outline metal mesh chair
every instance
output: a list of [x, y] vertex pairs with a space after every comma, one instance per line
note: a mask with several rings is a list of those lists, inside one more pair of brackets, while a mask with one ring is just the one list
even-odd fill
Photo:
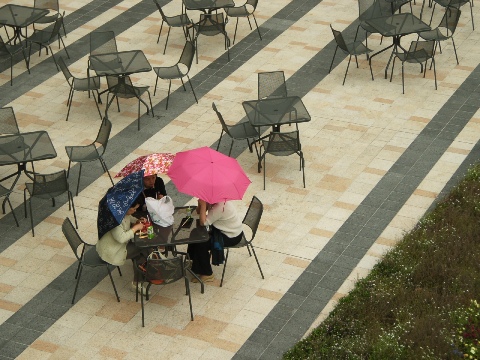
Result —
[[19, 227], [19, 224], [16, 216], [11, 203], [9, 197], [12, 191], [12, 190], [9, 189], [1, 185], [0, 186], [0, 198], [5, 197], [8, 204], [11, 210], [13, 216], [16, 223], [17, 227]]
[[261, 34], [254, 13], [258, 4], [258, 0], [247, 0], [245, 4], [237, 7], [225, 7], [225, 11], [227, 15], [227, 21], [229, 17], [236, 17], [236, 23], [233, 41], [233, 44], [235, 44], [236, 32], [237, 34], [238, 21], [240, 17], [246, 17], [249, 23], [250, 30], [253, 30], [250, 20], [250, 16], [252, 16], [254, 20], [260, 40], [262, 40]]
[[[96, 91], [99, 97], [100, 81], [100, 76], [93, 76], [85, 78], [77, 78], [72, 75], [65, 62], [61, 56], [58, 61], [60, 67], [70, 87], [69, 96], [68, 94], [67, 103], [68, 109], [67, 113], [66, 122], [68, 119], [72, 103], [73, 97], [75, 91], [89, 91]], [[101, 120], [102, 116], [95, 96], [93, 96], [97, 109]]]
[[82, 163], [98, 160], [102, 166], [103, 170], [107, 173], [113, 186], [114, 184], [103, 157], [106, 150], [112, 125], [106, 117], [102, 122], [97, 136], [93, 143], [85, 146], [67, 146], [65, 147], [69, 162], [67, 173], [67, 177], [69, 176], [70, 168], [72, 162], [79, 162], [80, 166], [77, 185], [76, 195], [78, 196], [79, 187], [82, 168]]
[[[230, 156], [232, 151], [234, 140], [246, 140], [249, 148], [250, 152], [253, 152], [252, 145], [249, 139], [257, 139], [261, 136], [256, 129], [247, 121], [244, 121], [232, 126], [227, 125], [224, 120], [222, 115], [217, 109], [215, 103], [212, 103], [212, 107], [216, 114], [221, 124], [222, 128], [221, 134], [217, 146], [217, 152], [218, 150], [224, 133], [228, 135], [231, 139], [231, 144], [228, 156]], [[256, 151], [258, 155], [258, 153], [255, 140], [254, 142]]]
[[155, 97], [158, 82], [158, 78], [169, 80], [169, 85], [166, 105], [166, 109], [168, 109], [168, 105], [172, 79], [181, 79], [184, 90], [186, 91], [186, 89], [182, 78], [186, 76], [191, 87], [194, 96], [197, 103], [198, 101], [192, 84], [190, 78], [188, 74], [190, 70], [193, 60], [195, 52], [195, 47], [192, 41], [187, 41], [184, 46], [182, 53], [179, 60], [175, 65], [168, 67], [154, 67], [153, 69], [157, 76], [155, 84], [154, 95]]
[[191, 40], [189, 29], [193, 27], [193, 23], [189, 18], [187, 14], [182, 12], [182, 14], [173, 16], [166, 16], [157, 0], [153, 0], [159, 11], [161, 16], [162, 20], [157, 40], [158, 45], [164, 22], [169, 26], [163, 54], [165, 54], [171, 28], [174, 27], [182, 27], [186, 40], [188, 38]]
[[[140, 287], [141, 291], [142, 324], [144, 328], [144, 303], [143, 284], [148, 283], [145, 296], [147, 301], [149, 300], [149, 290], [152, 284], [159, 284], [166, 285], [177, 281], [183, 278], [185, 282], [186, 294], [189, 298], [190, 312], [192, 322], [194, 319], [190, 291], [189, 280], [186, 275], [185, 263], [186, 263], [183, 255], [178, 254], [172, 258], [162, 259], [148, 258], [146, 265], [146, 272], [144, 272], [137, 270], [141, 278], [142, 287]], [[136, 299], [138, 302], [138, 290], [139, 286], [137, 286]], [[138, 265], [135, 261], [136, 269], [138, 269]]]
[[[62, 225], [62, 231], [76, 257], [79, 262], [75, 278], [77, 280], [72, 300], [72, 305], [74, 303], [82, 271], [84, 266], [93, 267], [101, 266], [106, 267], [118, 302], [121, 302], [117, 292], [110, 269], [113, 265], [109, 264], [100, 258], [94, 246], [83, 241], [73, 226], [69, 218], [67, 216]], [[117, 267], [120, 274], [121, 276], [120, 268]]]
[[282, 71], [274, 71], [272, 72], [262, 72], [258, 73], [258, 99], [271, 98], [287, 97], [287, 91], [284, 72]]
[[[352, 56], [355, 56], [356, 63], [358, 69], [358, 61], [357, 56], [366, 54], [368, 60], [368, 55], [372, 50], [366, 47], [363, 43], [359, 41], [355, 41], [351, 43], [346, 43], [343, 37], [342, 33], [336, 30], [330, 25], [337, 46], [336, 46], [329, 71], [330, 74], [334, 61], [336, 53], [339, 47], [344, 53], [349, 54], [349, 59], [347, 67], [342, 85], [344, 85], [348, 71]], [[373, 81], [373, 73], [370, 61], [369, 63], [372, 79]]]
[[446, 10], [442, 19], [439, 24], [436, 28], [429, 31], [419, 32], [419, 37], [425, 40], [432, 40], [436, 41], [434, 52], [436, 54], [436, 48], [440, 45], [440, 41], [444, 41], [450, 39], [452, 40], [453, 47], [456, 58], [457, 64], [459, 64], [459, 62], [453, 37], [462, 11], [454, 7], [451, 7]]
[[2, 107], [4, 108], [0, 108], [0, 134], [15, 134], [19, 133], [19, 129], [14, 112], [13, 107]]
[[60, 33], [60, 29], [63, 23], [63, 16], [58, 16], [54, 24], [52, 29], [47, 28], [44, 30], [34, 30], [34, 33], [30, 36], [26, 38], [27, 43], [29, 43], [29, 60], [31, 55], [31, 48], [33, 43], [39, 45], [39, 55], [43, 46], [46, 50], [47, 54], [49, 49], [58, 71], [59, 68], [52, 49], [50, 44], [57, 38], [62, 44], [66, 53], [68, 58], [70, 58], [62, 37]]
[[52, 199], [52, 206], [55, 206], [55, 197], [56, 197], [66, 192], [68, 197], [69, 206], [69, 210], [73, 210], [76, 228], [78, 227], [72, 193], [69, 189], [69, 185], [67, 179], [66, 171], [63, 170], [58, 172], [50, 174], [34, 174], [33, 182], [29, 183], [30, 182], [25, 183], [26, 186], [24, 190], [24, 203], [25, 219], [27, 216], [27, 191], [29, 194], [29, 208], [32, 232], [32, 236], [34, 236], [34, 230], [32, 208], [32, 198], [48, 199]]
[[29, 74], [30, 74], [29, 63], [25, 50], [23, 43], [15, 44], [11, 45], [4, 42], [0, 36], [0, 60], [5, 60], [10, 59], [10, 85], [13, 86], [13, 60], [14, 56], [20, 52], [22, 52], [26, 65]]
[[377, 33], [378, 31], [367, 23], [366, 21], [374, 18], [382, 16], [381, 9], [377, 4], [377, 0], [358, 0], [359, 18], [360, 24], [358, 25], [355, 37], [355, 41], [357, 38], [359, 29], [362, 28], [366, 31], [366, 43], [368, 47], [368, 34]]
[[90, 33], [90, 56], [93, 55], [103, 54], [107, 53], [118, 52], [118, 50], [114, 31], [94, 31]]
[[[263, 159], [264, 181], [264, 189], [265, 191], [266, 166], [266, 154], [270, 154], [276, 156], [288, 156], [296, 153], [300, 158], [300, 168], [303, 172], [303, 184], [305, 188], [305, 171], [304, 173], [305, 162], [299, 138], [299, 131], [285, 132], [271, 132], [267, 140], [263, 140], [260, 149], [261, 157], [260, 155], [258, 167], [260, 173], [261, 163]], [[262, 151], [262, 146], [263, 148], [263, 154]]]
[[[396, 52], [393, 61], [390, 82], [392, 81], [394, 65], [395, 65], [395, 59], [398, 58], [402, 63], [402, 93], [404, 93], [404, 66], [405, 62], [410, 63], [421, 64], [421, 72], [423, 72], [425, 77], [427, 65], [427, 61], [431, 59], [434, 71], [435, 85], [435, 89], [437, 89], [437, 83], [435, 65], [434, 54], [435, 40], [431, 40], [429, 41], [412, 41], [409, 50], [406, 52]], [[425, 63], [425, 68], [423, 68], [423, 63]]]
[[194, 24], [194, 29], [196, 34], [194, 39], [196, 50], [196, 61], [198, 64], [198, 36], [201, 35], [210, 36], [214, 36], [220, 34], [224, 36], [225, 43], [224, 44], [227, 51], [228, 61], [230, 61], [229, 49], [230, 45], [230, 40], [228, 37], [226, 30], [226, 22], [223, 13], [218, 13], [216, 14], [201, 14], [199, 22], [196, 24]]
[[246, 247], [251, 257], [250, 247], [251, 248], [261, 275], [264, 280], [264, 276], [259, 262], [252, 243], [255, 237], [258, 227], [263, 211], [263, 205], [261, 201], [254, 195], [251, 202], [243, 220], [242, 223], [249, 227], [251, 232], [250, 240], [246, 240], [245, 233], [241, 241], [237, 245], [230, 247], [226, 247], [226, 253], [220, 285], [222, 287], [230, 248], [235, 248]]
[[[34, 7], [36, 8], [45, 9], [50, 11], [50, 13], [37, 20], [33, 25], [35, 30], [35, 24], [49, 24], [55, 22], [59, 16], [65, 17], [65, 10], [62, 15], [60, 13], [59, 0], [34, 0]], [[62, 28], [66, 38], [67, 35], [65, 28], [64, 22], [62, 22]], [[60, 48], [60, 42], [59, 45]]]
[[474, 29], [473, 7], [473, 0], [430, 0], [430, 7], [434, 2], [430, 21], [429, 25], [430, 23], [431, 25], [433, 18], [435, 8], [437, 4], [444, 8], [449, 9], [453, 8], [460, 9], [460, 8], [468, 3], [470, 7], [472, 25], [473, 31]]
[[[129, 76], [125, 76], [122, 80], [124, 81], [122, 82], [119, 81], [119, 77], [115, 76], [106, 76], [108, 88], [107, 101], [107, 107], [109, 103], [109, 98], [110, 94], [117, 100], [117, 108], [119, 112], [120, 110], [118, 98], [129, 99], [134, 98], [138, 99], [138, 109], [137, 126], [140, 131], [140, 104], [142, 103], [141, 96], [146, 93], [148, 94], [152, 116], [154, 116], [153, 109], [153, 105], [151, 100], [151, 96], [149, 90], [148, 91], [149, 86], [137, 86], [133, 85]], [[147, 115], [150, 111], [150, 110], [145, 102], [144, 104], [147, 109]]]

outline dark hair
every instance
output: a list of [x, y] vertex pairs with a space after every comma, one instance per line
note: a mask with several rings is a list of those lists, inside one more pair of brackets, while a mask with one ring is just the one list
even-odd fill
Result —
[[137, 197], [130, 206], [130, 208], [134, 208], [136, 205], [140, 205], [140, 201]]

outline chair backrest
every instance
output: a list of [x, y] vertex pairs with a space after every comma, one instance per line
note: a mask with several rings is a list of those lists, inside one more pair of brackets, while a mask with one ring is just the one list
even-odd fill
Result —
[[223, 13], [219, 13], [215, 14], [208, 15], [202, 14], [200, 16], [200, 20], [197, 27], [197, 33], [202, 34], [208, 36], [213, 36], [225, 32], [225, 21]]
[[176, 257], [165, 259], [153, 259], [151, 258], [147, 259], [146, 272], [145, 276], [146, 280], [151, 282], [154, 281], [163, 280], [163, 284], [168, 284], [184, 278], [185, 274], [183, 256], [176, 256]]
[[[380, 17], [381, 15], [380, 7], [376, 4], [377, 0], [358, 0], [359, 14], [359, 21], [363, 21], [377, 17]], [[385, 0], [380, 0], [383, 1]]]
[[34, 7], [37, 8], [51, 10], [49, 9], [59, 12], [59, 1], [57, 0], [34, 0]]
[[405, 60], [406, 62], [417, 63], [425, 62], [428, 59], [432, 58], [434, 54], [435, 40], [430, 40], [428, 41], [412, 41], [410, 45], [409, 49], [406, 54]]
[[0, 35], [0, 56], [7, 55], [8, 55], [12, 56], [11, 52], [7, 45], [4, 41], [2, 37]]
[[333, 28], [330, 23], [330, 25], [331, 29], [334, 36], [335, 41], [338, 47], [344, 51], [348, 53], [349, 51], [346, 43], [341, 32], [334, 29]]
[[276, 98], [287, 97], [287, 91], [284, 72], [282, 71], [275, 71], [271, 72], [262, 72], [258, 73], [258, 99], [271, 98]]
[[188, 73], [192, 65], [195, 53], [195, 47], [194, 43], [190, 41], [186, 41], [180, 58], [178, 64], [182, 64], [186, 66], [188, 70], [187, 71], [186, 73]]
[[165, 21], [168, 25], [168, 20], [161, 6], [158, 2], [157, 0], [153, 0], [156, 6], [159, 11], [163, 21]]
[[301, 145], [299, 139], [299, 130], [289, 132], [276, 132], [272, 131], [269, 135], [268, 141], [266, 145], [265, 152], [277, 156], [288, 156], [292, 154], [297, 153], [301, 150]]
[[67, 66], [63, 57], [59, 57], [58, 60], [58, 64], [66, 79], [69, 84], [72, 85], [70, 82], [70, 79], [74, 78]]
[[216, 106], [214, 102], [212, 102], [212, 107], [214, 111], [215, 111], [220, 122], [223, 130], [223, 131], [228, 134], [231, 138], [232, 136], [229, 131], [229, 128], [225, 122], [223, 117], [222, 114], [218, 111]]
[[115, 33], [112, 31], [95, 31], [90, 33], [90, 55], [93, 55], [109, 53], [118, 52], [117, 45], [115, 37]]
[[245, 4], [245, 5], [249, 5], [253, 7], [252, 13], [256, 8], [258, 4], [258, 0], [247, 0]]
[[458, 24], [461, 13], [461, 10], [457, 8], [453, 7], [449, 7], [445, 12], [443, 17], [439, 25], [439, 27], [443, 27], [447, 29], [447, 33], [446, 36], [451, 37], [449, 36], [453, 36], [454, 33]]
[[2, 107], [4, 108], [0, 108], [0, 134], [15, 134], [19, 133], [19, 129], [18, 126], [14, 112], [13, 107]]
[[100, 156], [102, 156], [105, 151], [107, 147], [108, 141], [110, 134], [112, 126], [112, 124], [109, 119], [105, 117], [102, 122], [100, 126], [100, 127], [95, 143], [99, 144], [101, 146], [97, 146], [97, 151]]
[[261, 218], [263, 211], [263, 205], [261, 201], [254, 195], [251, 202], [243, 220], [242, 223], [246, 225], [251, 228], [252, 234], [251, 241], [253, 240], [257, 231]]
[[[70, 219], [66, 217], [62, 225], [62, 231], [69, 244], [77, 259], [81, 261], [84, 249], [85, 244], [74, 227]], [[79, 255], [79, 248], [83, 245], [81, 253]]]
[[68, 183], [65, 169], [60, 171], [55, 173], [49, 174], [39, 174], [35, 173], [33, 180], [33, 191], [30, 195], [34, 197], [52, 198], [62, 194], [68, 190]]
[[59, 15], [56, 19], [51, 33], [50, 36], [50, 40], [57, 39], [58, 36], [60, 36], [60, 31], [62, 27], [63, 23], [63, 16]]

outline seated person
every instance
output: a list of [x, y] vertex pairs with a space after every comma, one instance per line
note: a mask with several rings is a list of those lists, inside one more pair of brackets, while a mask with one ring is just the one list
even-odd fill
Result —
[[[207, 225], [220, 231], [223, 241], [224, 248], [236, 245], [242, 240], [243, 232], [242, 221], [239, 217], [233, 203], [229, 201], [212, 204], [208, 204], [204, 201], [199, 199], [196, 210], [199, 215], [200, 223], [203, 226]], [[189, 244], [187, 251], [192, 261], [192, 266], [191, 270], [198, 275], [201, 280], [205, 282], [210, 282], [214, 280], [214, 277], [210, 261], [210, 254], [211, 242], [208, 241], [203, 243]], [[193, 278], [191, 282], [197, 282], [197, 278]]]
[[164, 182], [162, 179], [155, 174], [155, 175], [144, 176], [144, 190], [139, 196], [136, 201], [140, 206], [140, 210], [146, 211], [145, 204], [145, 197], [151, 197], [157, 199], [159, 199], [167, 195]]
[[[131, 241], [134, 237], [134, 233], [142, 229], [143, 227], [142, 221], [145, 219], [137, 219], [131, 215], [139, 208], [139, 203], [134, 203], [127, 212], [120, 225], [112, 229], [103, 235], [98, 241], [96, 245], [96, 249], [101, 259], [110, 264], [117, 266], [123, 265], [127, 259], [135, 259], [139, 262], [143, 262], [148, 256], [148, 250], [137, 248]], [[131, 288], [132, 291], [136, 291], [137, 276], [137, 272], [134, 265], [134, 276]]]

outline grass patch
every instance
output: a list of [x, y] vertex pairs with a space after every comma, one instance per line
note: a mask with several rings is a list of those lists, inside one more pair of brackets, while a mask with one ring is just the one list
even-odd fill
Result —
[[479, 358], [480, 320], [480, 308], [476, 301], [480, 296], [480, 164], [470, 168], [465, 178], [427, 215], [376, 265], [367, 277], [357, 282], [353, 290], [341, 300], [321, 325], [313, 331], [309, 337], [301, 341], [284, 355], [284, 359], [440, 359]]

